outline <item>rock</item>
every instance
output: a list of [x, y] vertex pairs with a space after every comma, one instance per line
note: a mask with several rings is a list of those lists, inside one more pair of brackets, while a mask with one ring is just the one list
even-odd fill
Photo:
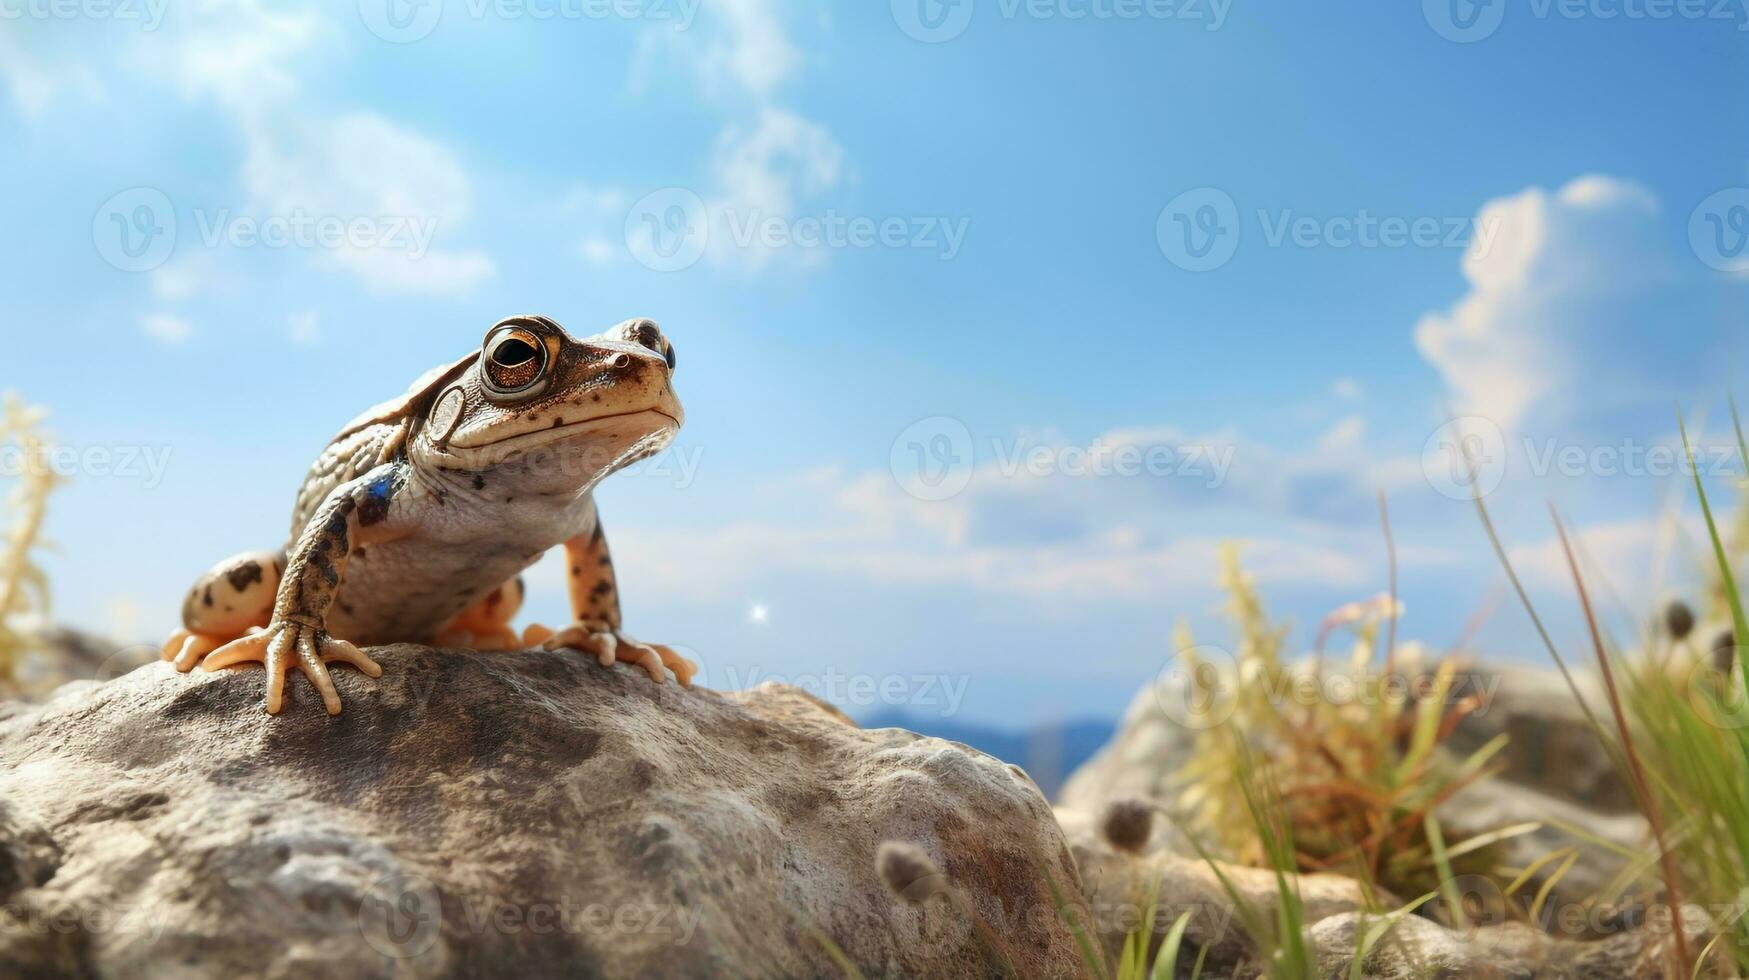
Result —
[[[355, 977], [499, 976], [662, 977], [840, 975], [818, 936], [829, 937], [868, 976], [990, 976], [1004, 955], [1026, 976], [1079, 976], [1076, 941], [1056, 913], [1050, 881], [1081, 902], [1071, 855], [1043, 797], [1021, 771], [962, 746], [895, 730], [865, 731], [802, 691], [772, 684], [734, 695], [653, 685], [634, 668], [603, 669], [577, 654], [455, 652], [403, 646], [375, 651], [386, 672], [379, 681], [335, 670], [346, 712], [330, 719], [302, 677], [291, 678], [291, 702], [277, 719], [264, 715], [259, 669], [180, 675], [156, 662], [111, 681], [68, 685], [41, 706], [10, 709], [0, 727], [0, 976]], [[947, 874], [960, 900], [909, 904], [890, 893], [875, 874], [875, 849], [886, 839], [914, 842]]]
[[[1119, 852], [1097, 832], [1097, 816], [1062, 807], [1056, 812], [1082, 874], [1082, 886], [1101, 939], [1111, 956], [1117, 956], [1130, 932], [1144, 922], [1150, 890], [1158, 883], [1154, 944], [1159, 942], [1181, 913], [1192, 912], [1184, 937], [1188, 951], [1179, 962], [1188, 963], [1204, 946], [1209, 948], [1204, 975], [1221, 977], [1239, 969], [1252, 955], [1252, 946], [1232, 900], [1208, 862], [1159, 849], [1139, 857]], [[1334, 874], [1296, 876], [1309, 922], [1365, 907], [1364, 895], [1357, 882]], [[1246, 904], [1271, 921], [1277, 905], [1277, 881], [1272, 871], [1223, 864], [1220, 871]]]
[[1472, 687], [1492, 691], [1483, 708], [1464, 719], [1446, 743], [1455, 753], [1467, 754], [1503, 732], [1510, 740], [1499, 760], [1505, 767], [1499, 779], [1521, 784], [1600, 813], [1636, 812], [1633, 796], [1573, 695], [1576, 686], [1601, 724], [1612, 724], [1609, 704], [1602, 683], [1592, 672], [1575, 671], [1571, 688], [1558, 671], [1519, 666], [1476, 670]]
[[[1409, 915], [1400, 917], [1363, 963], [1363, 974], [1371, 980], [1421, 980], [1426, 977], [1531, 978], [1538, 980], [1660, 980], [1670, 974], [1664, 969], [1670, 932], [1647, 927], [1620, 930], [1590, 943], [1552, 937], [1520, 923], [1475, 926], [1461, 930], [1448, 929], [1424, 918]], [[1380, 916], [1347, 912], [1318, 922], [1309, 932], [1323, 977], [1347, 977], [1357, 948], [1357, 931], [1383, 921]], [[1684, 923], [1692, 951], [1702, 949], [1713, 934], [1710, 919], [1701, 909], [1685, 907]]]
[[[1506, 865], [1526, 868], [1553, 851], [1579, 845], [1583, 856], [1555, 885], [1557, 896], [1577, 897], [1602, 892], [1624, 865], [1620, 853], [1588, 843], [1562, 827], [1573, 827], [1628, 851], [1641, 850], [1648, 842], [1646, 823], [1632, 808], [1630, 795], [1559, 673], [1525, 666], [1472, 671], [1463, 689], [1485, 692], [1484, 709], [1467, 717], [1445, 744], [1457, 755], [1464, 755], [1504, 732], [1509, 738], [1500, 775], [1468, 787], [1440, 807], [1439, 814], [1453, 840], [1523, 823], [1543, 822], [1538, 831], [1509, 839], [1502, 844]], [[1143, 689], [1133, 701], [1112, 741], [1067, 780], [1058, 800], [1061, 809], [1097, 814], [1117, 800], [1142, 800], [1170, 808], [1176, 804], [1173, 775], [1192, 750], [1196, 732], [1180, 724], [1166, 707], [1184, 704], [1184, 694], [1160, 685], [1182, 684], [1182, 677], [1169, 675]], [[1194, 848], [1174, 827], [1158, 826], [1153, 848], [1194, 857]], [[1598, 680], [1580, 672], [1574, 679], [1595, 711], [1608, 711]], [[1533, 878], [1533, 891], [1558, 870], [1558, 864], [1543, 867]]]
[[[1611, 915], [1591, 909], [1589, 901], [1550, 897], [1547, 932], [1499, 915], [1457, 930], [1412, 913], [1400, 916], [1362, 964], [1366, 980], [1421, 980], [1428, 977], [1533, 978], [1544, 980], [1654, 980], [1664, 975], [1657, 967], [1670, 940], [1669, 917]], [[1057, 813], [1081, 871], [1091, 919], [1107, 952], [1115, 958], [1130, 932], [1143, 922], [1149, 889], [1157, 883], [1158, 905], [1151, 948], [1156, 948], [1180, 913], [1192, 912], [1179, 961], [1182, 970], [1206, 946], [1205, 979], [1266, 977], [1242, 916], [1208, 863], [1161, 850], [1139, 857], [1119, 853], [1097, 834], [1095, 816], [1059, 807]], [[1299, 894], [1319, 977], [1347, 978], [1357, 946], [1357, 932], [1385, 922], [1383, 914], [1368, 911], [1366, 898], [1357, 882], [1335, 874], [1289, 875], [1290, 887]], [[1279, 904], [1276, 875], [1269, 870], [1222, 864], [1221, 874], [1260, 920], [1273, 923]], [[1705, 912], [1689, 906], [1684, 921], [1691, 951], [1702, 949], [1714, 933]], [[1401, 909], [1402, 900], [1379, 891], [1373, 898], [1377, 909]]]
[[[1547, 862], [1528, 879], [1527, 893], [1534, 895], [1552, 879], [1551, 894], [1558, 900], [1577, 902], [1606, 892], [1628, 862], [1623, 854], [1647, 853], [1652, 844], [1646, 819], [1634, 813], [1597, 813], [1557, 796], [1547, 795], [1534, 788], [1497, 778], [1478, 782], [1464, 788], [1439, 807], [1440, 818], [1452, 840], [1461, 839], [1503, 827], [1534, 823], [1541, 825], [1536, 830], [1508, 838], [1500, 844], [1499, 862], [1505, 867], [1528, 868], [1551, 853], [1577, 847], [1581, 858], [1563, 874], [1555, 878], [1563, 862]], [[1576, 835], [1565, 828], [1582, 829], [1585, 836]], [[1593, 841], [1609, 842], [1614, 848], [1605, 847]]]
[[[1169, 691], [1157, 695], [1158, 686], [1177, 682], [1170, 676], [1152, 682], [1135, 696], [1110, 742], [1067, 778], [1058, 796], [1060, 810], [1099, 815], [1112, 803], [1131, 800], [1168, 805], [1174, 800], [1171, 784], [1176, 768], [1193, 749], [1196, 732], [1178, 723], [1161, 705], [1183, 699]], [[1154, 846], [1183, 854], [1193, 853], [1190, 842], [1169, 825], [1157, 825]]]

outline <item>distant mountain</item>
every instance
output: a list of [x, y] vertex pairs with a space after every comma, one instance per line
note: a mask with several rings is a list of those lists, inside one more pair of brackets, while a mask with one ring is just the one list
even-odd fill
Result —
[[1085, 720], [1053, 725], [1042, 725], [1029, 730], [1013, 731], [967, 724], [950, 719], [887, 708], [858, 721], [865, 728], [898, 727], [925, 735], [962, 743], [1025, 769], [1048, 797], [1054, 800], [1058, 789], [1069, 775], [1109, 741], [1115, 730], [1115, 721]]

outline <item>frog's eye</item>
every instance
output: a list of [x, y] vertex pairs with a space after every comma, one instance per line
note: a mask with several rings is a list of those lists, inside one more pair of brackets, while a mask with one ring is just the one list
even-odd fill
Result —
[[526, 395], [537, 389], [545, 380], [548, 360], [546, 347], [539, 336], [524, 328], [512, 326], [493, 331], [482, 348], [482, 375], [489, 393], [499, 395]]

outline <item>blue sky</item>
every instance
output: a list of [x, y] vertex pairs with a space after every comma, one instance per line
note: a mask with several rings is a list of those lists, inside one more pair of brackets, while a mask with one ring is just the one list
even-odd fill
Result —
[[[1628, 617], [1682, 573], [1693, 505], [1658, 530], [1682, 483], [1646, 447], [1670, 448], [1676, 402], [1705, 417], [1704, 452], [1738, 474], [1717, 422], [1743, 367], [1749, 227], [1749, 13], [1741, 6], [1631, 2], [1349, 5], [979, 0], [807, 5], [764, 0], [438, 0], [303, 4], [0, 0], [0, 149], [7, 348], [0, 383], [53, 410], [53, 431], [82, 460], [51, 513], [59, 604], [68, 620], [147, 635], [167, 630], [190, 577], [226, 553], [280, 543], [298, 479], [328, 436], [357, 411], [470, 348], [500, 316], [541, 311], [582, 335], [636, 314], [657, 317], [676, 341], [688, 425], [672, 455], [601, 490], [633, 633], [691, 648], [716, 687], [774, 678], [819, 682], [856, 714], [888, 706], [1014, 725], [1115, 712], [1168, 661], [1172, 623], [1184, 618], [1219, 643], [1214, 554], [1221, 540], [1241, 540], [1268, 598], [1307, 633], [1328, 610], [1386, 587], [1375, 494], [1388, 493], [1403, 567], [1406, 635], [1447, 646], [1501, 583], [1471, 511], [1443, 490], [1440, 427], [1455, 415], [1490, 448], [1490, 502], [1565, 641], [1577, 638], [1543, 506], [1551, 497], [1574, 519]], [[1522, 613], [1503, 605], [1477, 638], [1482, 653], [1536, 659]], [[532, 619], [565, 616], [557, 569], [535, 572]]]

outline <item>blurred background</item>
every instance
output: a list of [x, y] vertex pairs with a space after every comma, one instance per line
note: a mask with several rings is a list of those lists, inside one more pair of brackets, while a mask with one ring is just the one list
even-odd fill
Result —
[[[47, 410], [61, 477], [41, 524], [55, 620], [128, 642], [162, 638], [193, 575], [234, 551], [282, 544], [296, 487], [323, 443], [351, 416], [470, 349], [501, 316], [539, 311], [583, 336], [630, 316], [654, 316], [676, 342], [687, 427], [671, 451], [609, 480], [599, 492], [633, 634], [686, 648], [715, 688], [784, 680], [810, 687], [868, 724], [899, 724], [1031, 758], [1043, 784], [1101, 742], [1131, 696], [1170, 660], [1175, 622], [1221, 640], [1218, 548], [1230, 540], [1301, 648], [1330, 611], [1390, 587], [1378, 495], [1386, 495], [1401, 577], [1402, 635], [1496, 659], [1541, 659], [1468, 500], [1482, 491], [1559, 640], [1581, 628], [1545, 502], [1576, 524], [1607, 615], [1632, 628], [1656, 596], [1693, 578], [1701, 552], [1676, 426], [1681, 408], [1707, 480], [1726, 502], [1743, 472], [1727, 411], [1749, 331], [1749, 108], [1744, 4], [1469, 2], [1260, 6], [1232, 0], [918, 0], [830, 5], [757, 0], [372, 0], [326, 5], [160, 0], [0, 0], [0, 254], [7, 308], [0, 386]], [[568, 620], [559, 567], [536, 568], [525, 620]], [[0, 486], [27, 481], [38, 457], [13, 445], [0, 453]]]

